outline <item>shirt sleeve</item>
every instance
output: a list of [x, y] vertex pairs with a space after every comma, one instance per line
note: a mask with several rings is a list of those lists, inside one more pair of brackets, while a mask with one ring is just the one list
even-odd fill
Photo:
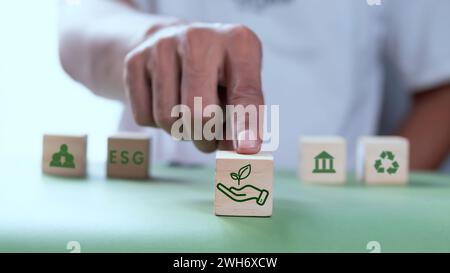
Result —
[[386, 53], [388, 58], [400, 75], [402, 81], [405, 85], [408, 92], [414, 92], [423, 91], [444, 84], [450, 83], [450, 0], [402, 0], [386, 1], [382, 2], [385, 6], [387, 13], [386, 22]]

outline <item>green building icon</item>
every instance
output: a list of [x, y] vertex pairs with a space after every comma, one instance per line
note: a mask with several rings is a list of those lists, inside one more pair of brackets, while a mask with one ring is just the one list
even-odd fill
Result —
[[315, 169], [314, 167], [313, 173], [336, 173], [335, 169], [334, 168], [334, 157], [325, 151], [323, 151], [313, 159], [315, 159]]

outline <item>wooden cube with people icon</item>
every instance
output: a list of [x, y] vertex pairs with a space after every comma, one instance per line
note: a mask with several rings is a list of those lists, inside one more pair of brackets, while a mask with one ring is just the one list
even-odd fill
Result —
[[409, 173], [409, 142], [406, 138], [395, 136], [380, 136], [376, 137], [363, 137], [359, 139], [357, 150], [357, 179], [368, 184], [387, 184], [400, 185], [407, 184]]
[[329, 137], [300, 137], [300, 158], [299, 171], [300, 180], [304, 182], [336, 184], [341, 184], [346, 182], [346, 141], [343, 137], [331, 136]]
[[273, 177], [273, 156], [269, 153], [262, 152], [251, 155], [239, 154], [229, 151], [217, 151], [216, 156], [215, 185], [215, 214], [225, 216], [257, 216], [266, 217], [272, 215]]
[[86, 135], [44, 135], [43, 140], [43, 149], [42, 168], [43, 172], [47, 174], [71, 177], [83, 177], [86, 175], [87, 137]]
[[142, 179], [146, 179], [149, 175], [150, 153], [150, 145], [151, 141], [148, 135], [136, 133], [121, 133], [108, 138], [108, 152], [107, 173], [108, 177], [113, 178]]

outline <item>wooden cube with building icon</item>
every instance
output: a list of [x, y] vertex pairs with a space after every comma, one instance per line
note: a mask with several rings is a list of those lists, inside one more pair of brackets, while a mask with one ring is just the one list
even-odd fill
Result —
[[346, 141], [341, 137], [300, 137], [300, 151], [299, 176], [301, 181], [306, 182], [317, 183], [340, 184], [346, 182]]

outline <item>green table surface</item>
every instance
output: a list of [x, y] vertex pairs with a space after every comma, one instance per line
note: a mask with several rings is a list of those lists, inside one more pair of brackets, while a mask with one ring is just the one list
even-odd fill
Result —
[[65, 245], [70, 241], [79, 241], [82, 252], [300, 252], [368, 252], [366, 246], [369, 241], [379, 241], [382, 252], [450, 251], [450, 176], [430, 173], [412, 173], [409, 186], [366, 186], [355, 182], [352, 175], [345, 186], [321, 186], [304, 184], [298, 181], [295, 172], [276, 171], [274, 181], [274, 205], [273, 216], [269, 218], [245, 217], [218, 217], [213, 214], [214, 190], [214, 170], [210, 168], [182, 168], [158, 166], [152, 168], [152, 179], [145, 181], [134, 181], [105, 179], [105, 164], [90, 163], [89, 174], [86, 179], [67, 179], [42, 175], [39, 162], [23, 163], [19, 161], [9, 162], [2, 160], [0, 177], [0, 252], [68, 252]]

